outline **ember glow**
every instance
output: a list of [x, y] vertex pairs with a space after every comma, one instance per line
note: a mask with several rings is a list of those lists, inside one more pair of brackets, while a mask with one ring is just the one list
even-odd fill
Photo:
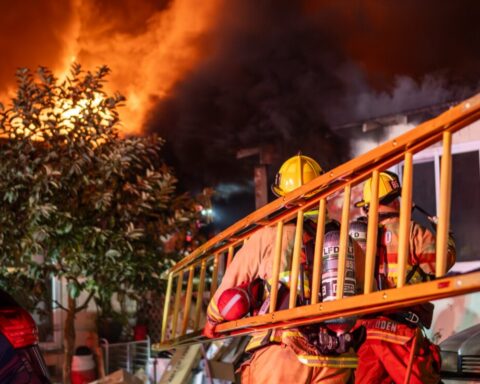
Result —
[[[71, 99], [65, 99], [57, 97], [52, 97], [52, 101], [55, 106], [52, 108], [42, 108], [39, 113], [38, 119], [41, 124], [41, 133], [35, 133], [36, 129], [33, 123], [26, 127], [23, 116], [17, 116], [11, 120], [11, 125], [14, 129], [13, 135], [28, 137], [32, 140], [37, 141], [44, 141], [46, 136], [52, 135], [50, 122], [54, 122], [53, 126], [59, 129], [57, 134], [64, 135], [68, 135], [75, 126], [75, 121], [84, 121], [86, 112], [96, 114], [101, 117], [100, 124], [106, 127], [110, 125], [114, 117], [105, 106], [103, 95], [96, 93], [92, 99], [81, 99], [74, 103]], [[95, 141], [95, 144], [102, 144], [103, 139]], [[0, 137], [8, 137], [5, 133]], [[96, 129], [92, 127], [92, 132]]]

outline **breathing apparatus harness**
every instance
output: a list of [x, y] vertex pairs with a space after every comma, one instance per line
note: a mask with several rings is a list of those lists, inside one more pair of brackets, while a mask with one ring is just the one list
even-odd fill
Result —
[[[336, 356], [348, 352], [351, 348], [357, 350], [365, 338], [366, 332], [364, 327], [359, 327], [350, 333], [350, 329], [354, 324], [354, 319], [349, 323], [345, 323], [345, 319], [341, 319], [339, 323], [337, 320], [302, 326], [297, 329], [307, 338], [309, 344], [314, 346], [322, 355], [331, 356]], [[304, 222], [305, 234], [303, 244], [303, 256], [299, 274], [300, 288], [299, 295], [297, 301], [297, 306], [309, 305], [311, 301], [311, 297], [307, 297], [304, 287], [307, 282], [309, 289], [312, 285], [312, 279], [315, 239], [317, 224], [311, 220], [307, 219]], [[279, 282], [276, 307], [276, 310], [288, 309], [289, 288], [283, 282]], [[330, 220], [325, 227], [325, 234], [335, 231], [339, 231], [340, 225], [336, 220]], [[261, 314], [268, 311], [270, 301], [268, 296], [259, 312]], [[349, 328], [345, 329], [341, 332], [334, 330], [336, 325], [348, 324]], [[263, 345], [269, 344], [266, 337]], [[267, 284], [267, 288], [269, 292], [271, 287]], [[323, 299], [322, 291], [319, 298]], [[268, 337], [272, 334], [270, 330]]]
[[[433, 316], [434, 304], [428, 302], [406, 308], [401, 311], [386, 312], [382, 314], [396, 321], [412, 327], [422, 326], [429, 330], [431, 325]], [[377, 242], [377, 255], [375, 265], [375, 278], [377, 282], [378, 290], [383, 290], [388, 288], [385, 282], [388, 275], [387, 268], [387, 254], [386, 247], [382, 240], [385, 234], [385, 227], [380, 224], [378, 229]], [[421, 281], [424, 282], [434, 279], [434, 276], [428, 274], [421, 268], [419, 264], [414, 264], [406, 277], [406, 284], [409, 284], [416, 273], [420, 274]], [[426, 216], [430, 225], [433, 234], [436, 234], [436, 218], [418, 205], [412, 204], [412, 212], [415, 208], [421, 213]], [[379, 212], [379, 223], [390, 218], [399, 218], [399, 212]], [[363, 216], [358, 219], [367, 222], [367, 217]], [[384, 265], [383, 271], [380, 271], [380, 264]], [[368, 205], [363, 208], [368, 213]]]

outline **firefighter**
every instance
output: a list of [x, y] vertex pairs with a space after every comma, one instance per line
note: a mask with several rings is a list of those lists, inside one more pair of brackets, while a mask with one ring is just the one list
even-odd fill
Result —
[[[327, 383], [334, 384], [347, 383], [352, 377], [352, 370], [356, 365], [356, 357], [350, 351], [351, 338], [348, 333], [338, 336], [325, 327], [317, 326], [308, 328], [313, 329], [315, 341], [301, 328], [278, 330], [259, 331], [253, 335], [246, 349], [252, 356], [240, 367], [242, 383]], [[209, 337], [215, 337], [215, 325], [226, 320], [222, 313], [232, 313], [232, 304], [240, 302], [242, 306], [237, 313], [244, 311], [244, 303], [249, 302], [240, 295], [235, 296], [239, 291], [230, 289], [237, 287], [245, 287], [245, 284], [260, 278], [267, 282], [271, 281], [276, 232], [275, 227], [265, 227], [253, 234], [238, 252], [227, 270], [219, 287], [209, 305], [207, 312], [207, 322], [203, 333]], [[310, 157], [298, 155], [289, 159], [281, 166], [271, 190], [277, 195], [282, 196], [319, 176], [323, 172], [320, 166]], [[291, 259], [295, 234], [295, 224], [287, 223], [284, 227], [282, 243], [282, 261], [276, 309], [284, 308], [288, 300], [289, 287], [288, 282], [290, 272], [287, 263]], [[301, 296], [299, 305], [306, 303], [309, 297], [309, 278], [299, 278]], [[309, 219], [304, 223], [304, 249], [312, 246], [312, 239], [307, 228], [311, 223]], [[302, 271], [308, 269], [305, 260], [308, 256], [303, 253]], [[268, 312], [268, 298], [261, 309]], [[229, 289], [226, 299], [221, 295]], [[218, 300], [222, 297], [221, 306]]]
[[[357, 384], [404, 383], [410, 363], [411, 369], [409, 384], [427, 384], [440, 382], [440, 365], [439, 348], [430, 342], [423, 333], [424, 328], [429, 328], [433, 313], [433, 303], [425, 304], [365, 317], [357, 322], [367, 328], [367, 339], [358, 350], [359, 364], [354, 378]], [[399, 214], [401, 187], [398, 176], [392, 172], [385, 171], [379, 174], [379, 227], [375, 274], [377, 289], [382, 290], [397, 287], [398, 259]], [[430, 231], [412, 220], [410, 227], [410, 233], [406, 280], [407, 285], [433, 279], [435, 275], [435, 262], [436, 254], [435, 235]], [[371, 197], [371, 178], [364, 183], [363, 199], [355, 204], [367, 213]], [[448, 270], [452, 267], [456, 258], [454, 241], [450, 236], [448, 244]]]

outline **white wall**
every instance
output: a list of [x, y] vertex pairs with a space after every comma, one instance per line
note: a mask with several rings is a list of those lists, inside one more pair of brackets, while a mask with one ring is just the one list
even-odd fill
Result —
[[[394, 125], [384, 129], [384, 134], [379, 137], [374, 138], [366, 134], [364, 138], [356, 138], [351, 141], [351, 156], [356, 157], [373, 149], [387, 141], [399, 136], [416, 127], [416, 124], [403, 124], [399, 125]], [[477, 121], [472, 124], [453, 134], [453, 144], [466, 143], [476, 141], [480, 141], [480, 121]], [[441, 146], [441, 142], [436, 144], [432, 147]]]
[[[440, 342], [452, 335], [480, 322], [480, 292], [476, 292], [471, 294], [453, 297], [435, 301], [435, 306], [434, 317], [431, 328], [428, 332], [429, 336], [433, 338], [436, 342]], [[451, 271], [464, 273], [480, 267], [480, 260], [473, 262], [460, 262], [455, 264]]]

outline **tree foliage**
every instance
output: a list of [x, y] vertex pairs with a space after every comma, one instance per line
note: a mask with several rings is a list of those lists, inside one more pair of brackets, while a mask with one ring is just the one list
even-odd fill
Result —
[[[122, 291], [136, 292], [161, 287], [160, 273], [172, 264], [176, 252], [166, 246], [168, 239], [192, 228], [196, 217], [194, 201], [186, 195], [179, 195], [175, 189], [177, 181], [171, 170], [162, 160], [160, 152], [164, 140], [158, 137], [141, 137], [121, 138], [119, 134], [119, 116], [117, 110], [125, 100], [120, 94], [108, 95], [103, 89], [109, 69], [103, 66], [93, 73], [83, 71], [80, 65], [73, 65], [69, 76], [61, 82], [46, 68], [39, 68], [36, 74], [25, 68], [17, 72], [18, 90], [7, 109], [0, 104], [0, 277], [12, 279], [11, 270], [24, 272], [23, 277], [39, 281], [50, 275], [66, 279], [70, 298], [75, 300], [83, 291], [100, 302], [109, 302], [111, 293]], [[75, 311], [85, 305], [77, 305]]]

